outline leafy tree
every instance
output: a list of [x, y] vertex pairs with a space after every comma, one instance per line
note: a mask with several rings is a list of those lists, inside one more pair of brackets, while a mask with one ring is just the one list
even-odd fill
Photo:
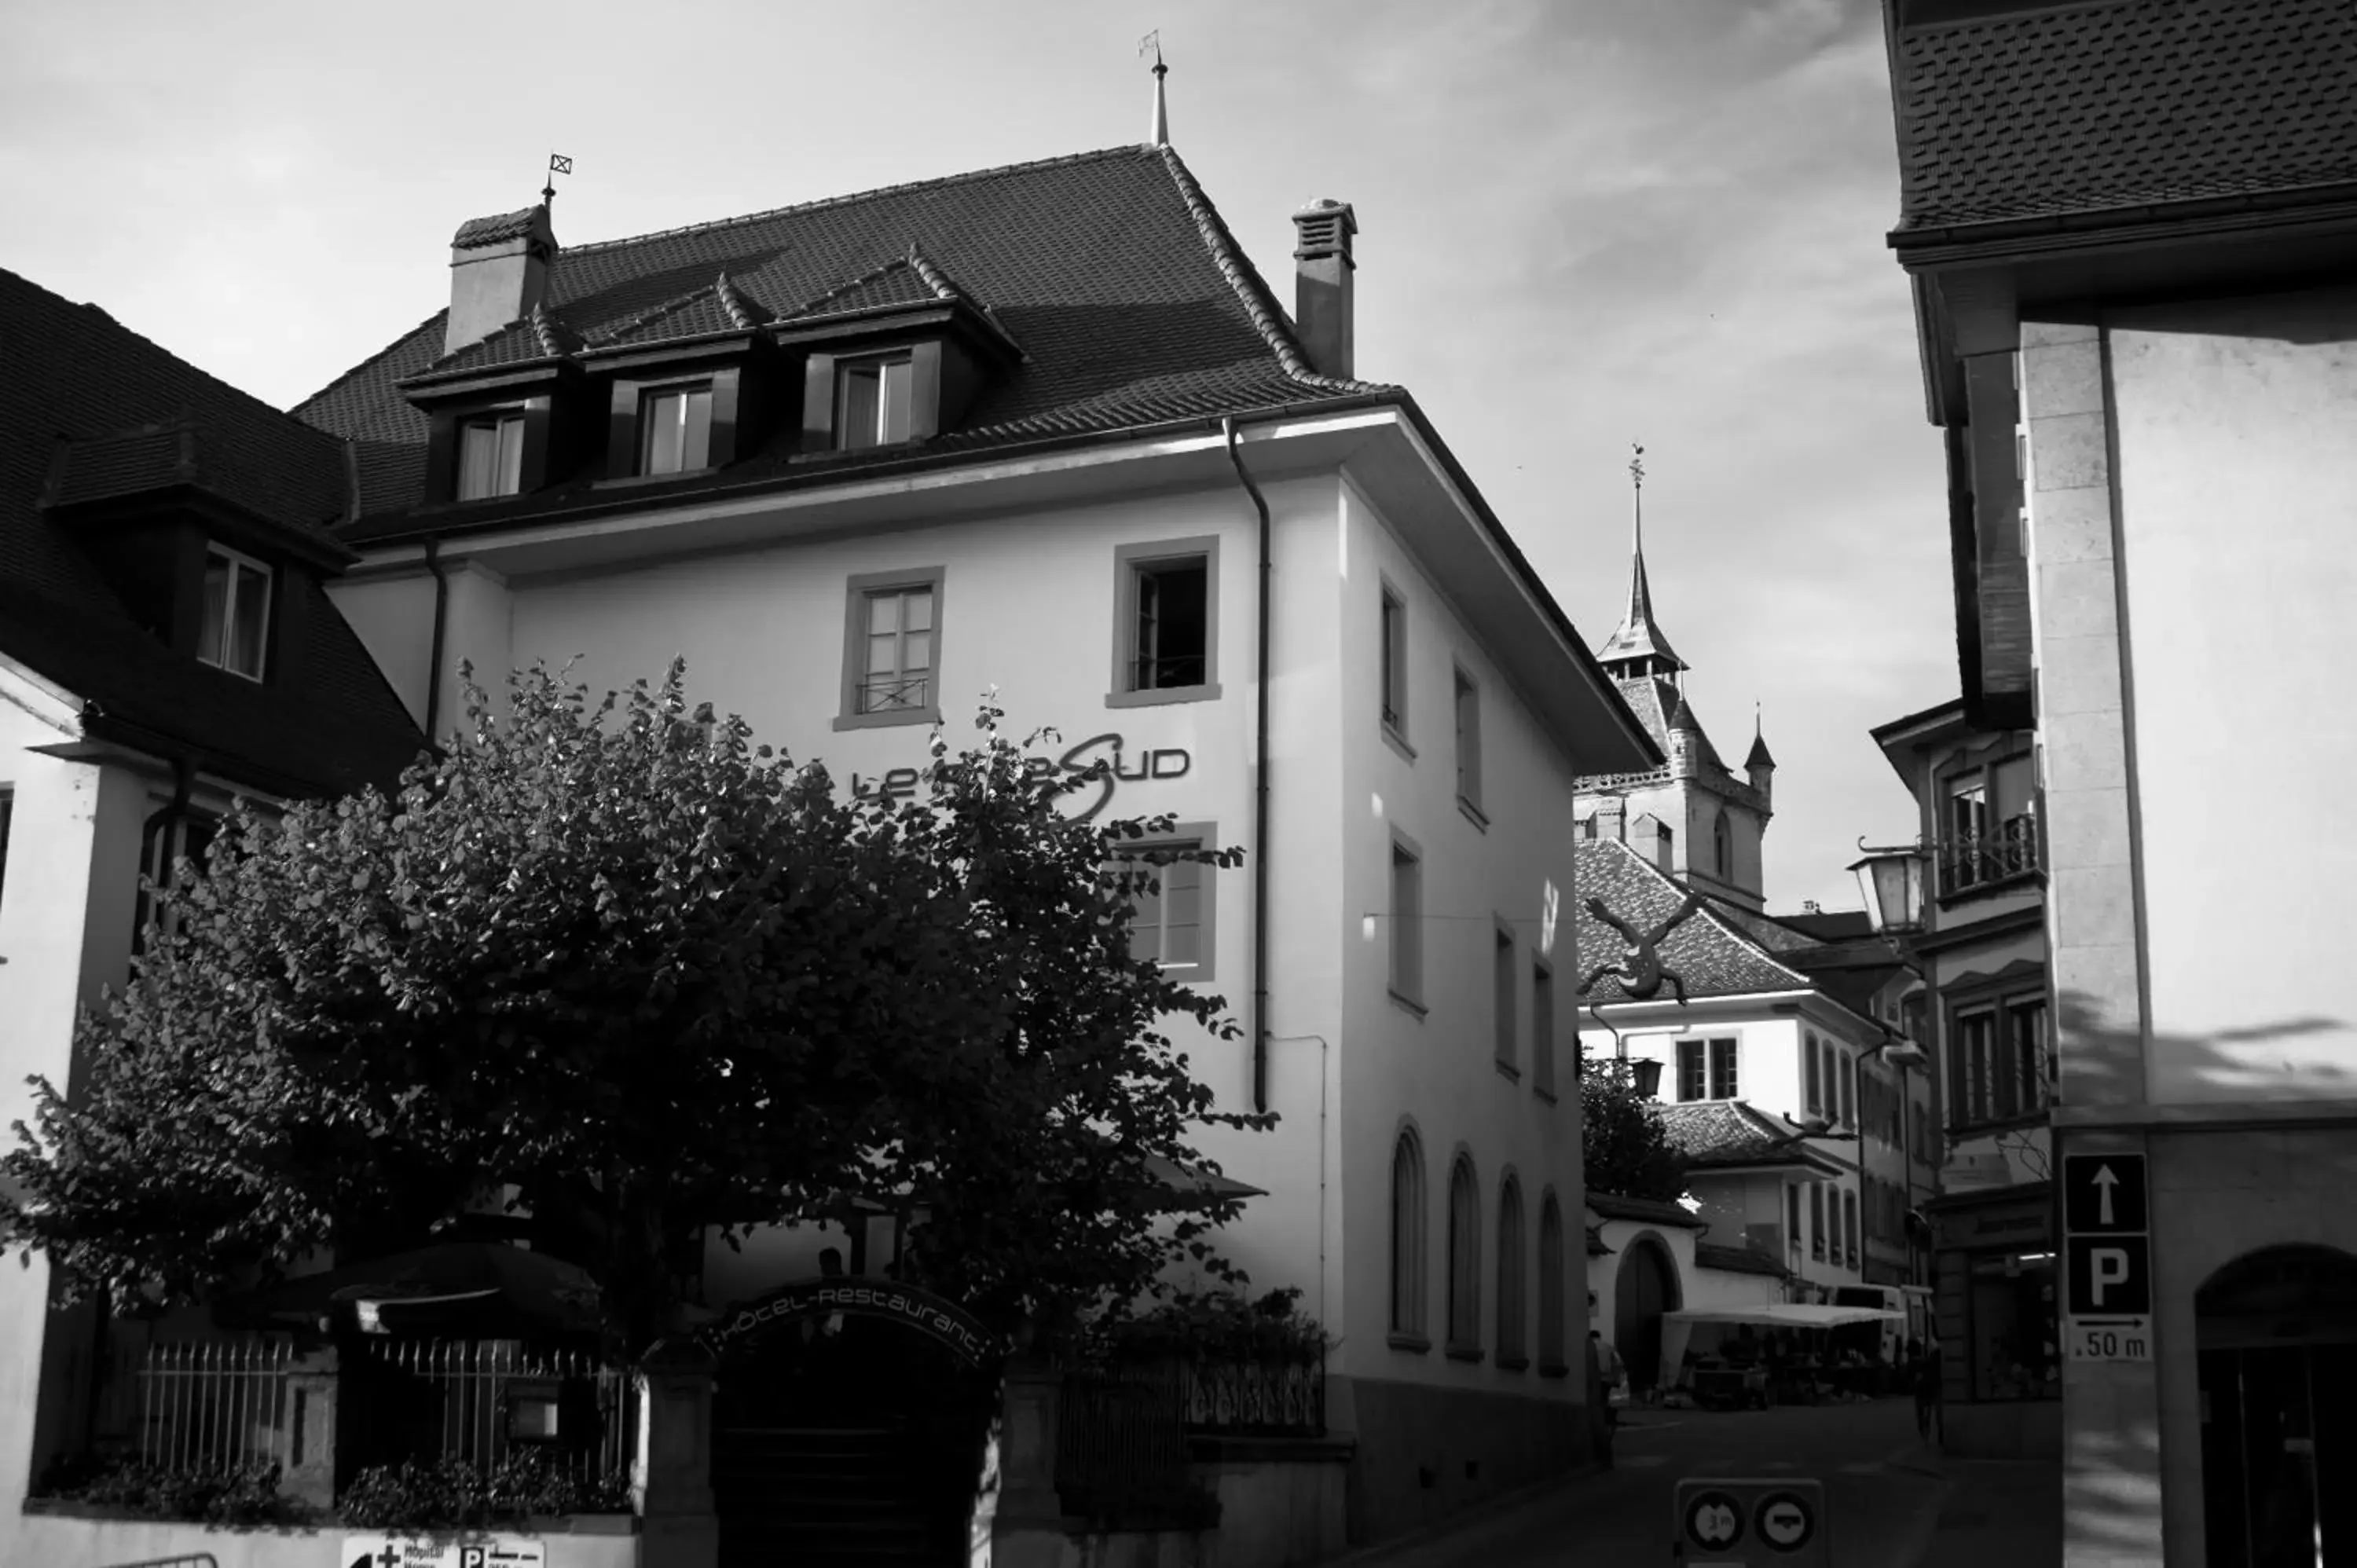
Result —
[[[622, 1351], [632, 1354], [679, 1324], [678, 1279], [704, 1237], [809, 1215], [850, 1194], [904, 1194], [931, 1210], [910, 1263], [919, 1277], [1007, 1326], [1146, 1290], [1179, 1257], [1211, 1261], [1206, 1233], [1238, 1212], [1234, 1199], [1200, 1200], [1177, 1215], [1148, 1167], [1157, 1157], [1216, 1170], [1187, 1141], [1197, 1124], [1270, 1121], [1219, 1114], [1168, 1030], [1174, 1021], [1234, 1039], [1222, 1000], [1171, 982], [1128, 949], [1135, 871], [1119, 855], [1159, 823], [1082, 824], [1057, 810], [1060, 795], [1089, 785], [998, 734], [999, 710], [983, 706], [978, 746], [954, 754], [938, 731], [916, 795], [843, 800], [825, 771], [753, 746], [747, 725], [688, 704], [682, 664], [600, 704], [544, 668], [512, 676], [504, 714], [468, 682], [472, 742], [413, 766], [395, 793], [297, 805], [274, 822], [243, 812], [205, 871], [157, 894], [165, 916], [128, 989], [81, 1022], [76, 1097], [36, 1079], [36, 1115], [0, 1165], [24, 1198], [0, 1208], [0, 1238], [49, 1254], [70, 1292], [184, 1303], [329, 1247], [353, 1261], [420, 1239], [428, 1224], [500, 1186], [600, 1282]], [[1190, 852], [1232, 865], [1237, 851]]]
[[1611, 1063], [1588, 1062], [1582, 1082], [1584, 1176], [1587, 1191], [1673, 1201], [1684, 1192], [1684, 1163], [1668, 1143], [1663, 1126], [1648, 1101], [1639, 1095], [1627, 1077], [1614, 1070]]

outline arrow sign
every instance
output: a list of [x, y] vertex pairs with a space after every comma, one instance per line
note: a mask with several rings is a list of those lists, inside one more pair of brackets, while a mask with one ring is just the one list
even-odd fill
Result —
[[2140, 1154], [2065, 1155], [2063, 1167], [2065, 1230], [2077, 1234], [2144, 1233], [2148, 1228], [2147, 1159]]

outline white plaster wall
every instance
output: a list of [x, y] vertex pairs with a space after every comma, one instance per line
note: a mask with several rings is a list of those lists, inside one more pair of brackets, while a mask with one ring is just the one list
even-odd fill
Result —
[[[36, 1074], [70, 1090], [73, 1073], [72, 1039], [78, 1010], [102, 1002], [104, 988], [124, 981], [135, 912], [140, 831], [148, 799], [145, 783], [120, 767], [58, 760], [26, 749], [67, 738], [59, 723], [71, 711], [6, 675], [0, 685], [0, 785], [15, 796], [5, 890], [0, 898], [0, 1127], [32, 1115], [34, 1094], [26, 1080]], [[0, 1266], [0, 1563], [36, 1560], [15, 1544], [16, 1507], [46, 1455], [66, 1439], [73, 1412], [85, 1408], [90, 1359], [70, 1316], [49, 1312], [50, 1269], [38, 1257], [29, 1267]]]
[[[2357, 729], [2343, 719], [2357, 660], [2357, 556], [2348, 536], [2357, 489], [2357, 289], [2341, 288], [2248, 302], [2211, 302], [2119, 311], [2109, 323], [2134, 757], [2150, 1005], [2146, 1090], [2156, 1101], [2247, 1101], [2357, 1092], [2357, 972], [2346, 961], [2344, 891], [2357, 876], [2357, 840], [2338, 829], [2350, 779], [2357, 775]], [[2218, 781], [2264, 770], [2263, 812], [2219, 810]], [[2081, 613], [2059, 594], [2040, 606], [2041, 621]], [[2061, 920], [2075, 913], [2056, 889]]]
[[417, 725], [424, 725], [430, 669], [434, 593], [434, 580], [421, 569], [414, 575], [332, 580], [327, 584], [327, 595], [353, 629]]
[[[1364, 495], [1344, 489], [1339, 699], [1345, 738], [1340, 806], [1345, 854], [1342, 1065], [1347, 1310], [1340, 1369], [1351, 1376], [1579, 1400], [1577, 1379], [1550, 1380], [1445, 1358], [1447, 1212], [1450, 1161], [1461, 1146], [1473, 1155], [1481, 1197], [1484, 1346], [1493, 1338], [1496, 1227], [1501, 1173], [1511, 1165], [1523, 1186], [1529, 1258], [1525, 1315], [1537, 1352], [1537, 1237], [1544, 1196], [1552, 1189], [1564, 1219], [1567, 1341], [1578, 1337], [1582, 1197], [1572, 1004], [1579, 975], [1570, 918], [1576, 758], [1541, 727], [1482, 652], [1477, 631], [1435, 590]], [[1426, 1150], [1428, 1353], [1389, 1346], [1390, 1167], [1398, 1128], [1412, 1119]], [[1423, 854], [1425, 1016], [1389, 997], [1390, 854], [1394, 826], [1415, 841]], [[1529, 1067], [1530, 971], [1551, 883], [1560, 911], [1548, 957], [1555, 975], [1557, 1102], [1538, 1096]], [[1404, 596], [1408, 628], [1407, 759], [1383, 738], [1380, 722], [1380, 583]], [[1462, 663], [1481, 686], [1484, 830], [1457, 807], [1451, 661]], [[1491, 1000], [1494, 931], [1502, 918], [1513, 932], [1520, 1074], [1510, 1077], [1496, 1067]]]
[[[1675, 1043], [1682, 1039], [1738, 1039], [1737, 1085], [1739, 1098], [1771, 1114], [1798, 1114], [1801, 1097], [1798, 1058], [1795, 1047], [1799, 1026], [1792, 1017], [1766, 1015], [1721, 1021], [1699, 1018], [1674, 1031], [1658, 1030], [1648, 1022], [1640, 1032], [1631, 1032], [1609, 1009], [1605, 1015], [1615, 1020], [1631, 1059], [1662, 1062], [1661, 1098], [1666, 1103], [1677, 1101]], [[1611, 1029], [1589, 1026], [1581, 1032], [1581, 1045], [1592, 1061], [1610, 1061], [1617, 1048]]]
[[[1185, 777], [1119, 784], [1109, 815], [1168, 814], [1214, 824], [1220, 843], [1252, 848], [1257, 519], [1241, 489], [1225, 487], [1122, 502], [812, 539], [600, 571], [509, 578], [453, 562], [443, 677], [445, 732], [458, 723], [455, 668], [471, 658], [484, 684], [506, 669], [544, 659], [597, 693], [662, 675], [674, 655], [687, 660], [691, 696], [745, 717], [760, 741], [827, 766], [839, 785], [922, 764], [929, 733], [924, 725], [836, 732], [850, 575], [941, 566], [936, 669], [942, 712], [952, 745], [968, 745], [983, 693], [995, 688], [1011, 736], [1053, 725], [1063, 747], [1111, 731], [1125, 736], [1130, 758], [1147, 747], [1186, 750], [1192, 759]], [[1336, 485], [1331, 478], [1270, 485], [1278, 598], [1272, 663], [1273, 855], [1270, 1102], [1285, 1120], [1271, 1134], [1203, 1130], [1197, 1147], [1269, 1196], [1254, 1199], [1222, 1247], [1260, 1289], [1296, 1283], [1312, 1312], [1336, 1287], [1321, 1284], [1321, 1233], [1340, 1209], [1330, 1179], [1321, 1183], [1320, 1103], [1329, 1138], [1339, 1113], [1324, 1047], [1340, 1035], [1332, 998], [1340, 946], [1334, 907], [1336, 738]], [[1117, 545], [1208, 534], [1219, 537], [1217, 699], [1147, 707], [1111, 708]], [[712, 1252], [706, 1294], [716, 1304], [814, 1269], [819, 1243], [807, 1227], [748, 1240], [745, 1253]], [[1247, 1025], [1251, 999], [1251, 870], [1216, 876], [1213, 988]], [[1226, 1110], [1251, 1109], [1250, 1045], [1199, 1036], [1192, 1065]], [[365, 613], [378, 641], [397, 642], [382, 603]], [[404, 613], [430, 624], [431, 598], [412, 593]]]
[[[1620, 1348], [1616, 1341], [1619, 1275], [1632, 1243], [1643, 1235], [1658, 1239], [1669, 1250], [1674, 1268], [1677, 1298], [1674, 1308], [1694, 1308], [1698, 1270], [1694, 1254], [1698, 1233], [1687, 1228], [1616, 1219], [1600, 1220], [1599, 1234], [1611, 1253], [1588, 1260], [1588, 1288], [1597, 1294], [1598, 1308], [1587, 1326], [1598, 1332], [1605, 1342]], [[1591, 1222], [1598, 1218], [1582, 1209]]]

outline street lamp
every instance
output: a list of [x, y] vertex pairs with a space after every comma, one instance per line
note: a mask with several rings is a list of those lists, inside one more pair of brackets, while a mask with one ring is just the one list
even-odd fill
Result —
[[1871, 849], [1860, 840], [1862, 857], [1849, 867], [1858, 880], [1870, 919], [1877, 933], [1894, 937], [1919, 932], [1922, 927], [1924, 853], [1919, 845]]
[[1641, 1099], [1652, 1100], [1657, 1097], [1663, 1064], [1657, 1058], [1623, 1058], [1631, 1086]]

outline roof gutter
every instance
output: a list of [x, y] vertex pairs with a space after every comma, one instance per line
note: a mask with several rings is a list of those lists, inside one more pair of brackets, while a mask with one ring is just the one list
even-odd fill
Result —
[[1257, 627], [1255, 661], [1256, 697], [1254, 749], [1254, 908], [1253, 957], [1254, 1028], [1251, 1055], [1254, 1111], [1263, 1114], [1268, 1110], [1268, 907], [1270, 878], [1269, 828], [1271, 796], [1269, 774], [1269, 707], [1273, 588], [1271, 511], [1265, 498], [1241, 459], [1235, 418], [1224, 415], [1221, 422], [1226, 452], [1238, 479], [1256, 510], [1258, 521]]

